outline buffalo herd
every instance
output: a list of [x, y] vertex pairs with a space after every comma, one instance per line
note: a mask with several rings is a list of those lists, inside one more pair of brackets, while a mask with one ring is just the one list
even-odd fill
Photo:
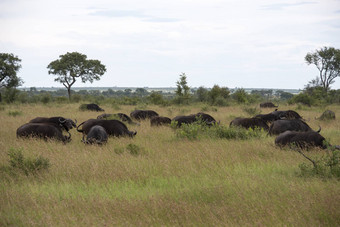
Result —
[[[161, 116], [156, 112], [152, 110], [135, 110], [130, 113], [130, 117], [123, 113], [109, 114], [105, 113], [100, 115], [95, 119], [89, 119], [81, 123], [77, 127], [77, 121], [62, 117], [38, 117], [31, 120], [17, 129], [17, 137], [36, 137], [46, 139], [55, 139], [66, 143], [71, 141], [71, 135], [69, 131], [74, 127], [79, 132], [83, 134], [82, 141], [86, 144], [105, 144], [108, 140], [109, 136], [121, 137], [122, 136], [133, 137], [138, 133], [135, 131], [130, 131], [125, 123], [135, 125], [140, 125], [141, 120], [149, 120], [151, 126], [157, 126], [172, 125], [176, 127], [180, 127], [184, 124], [202, 123], [208, 126], [219, 124], [211, 115], [201, 112], [194, 114], [177, 116], [171, 119], [165, 116]], [[275, 111], [265, 114], [259, 114], [250, 118], [237, 117], [230, 122], [229, 127], [240, 127], [248, 129], [259, 129], [268, 132], [269, 136], [276, 136], [275, 140], [275, 144], [280, 147], [289, 146], [296, 146], [301, 148], [316, 147], [325, 148], [325, 138], [320, 135], [321, 126], [317, 131], [313, 130], [299, 114], [292, 110], [278, 111], [276, 108]], [[87, 104], [87, 108], [94, 108], [91, 110], [99, 111], [103, 111], [98, 105]], [[69, 135], [63, 135], [64, 130]]]

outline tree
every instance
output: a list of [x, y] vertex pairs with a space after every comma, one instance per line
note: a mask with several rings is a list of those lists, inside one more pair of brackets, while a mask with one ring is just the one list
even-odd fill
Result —
[[189, 86], [187, 84], [187, 78], [185, 73], [182, 73], [180, 76], [180, 77], [179, 81], [176, 82], [177, 88], [176, 92], [177, 100], [179, 103], [183, 103], [184, 102], [188, 103], [189, 97], [190, 99], [190, 93], [189, 95], [190, 90]]
[[335, 78], [340, 76], [340, 50], [332, 47], [324, 47], [314, 52], [309, 53], [305, 56], [305, 60], [308, 65], [313, 64], [316, 66], [319, 71], [319, 76], [321, 84], [325, 91], [326, 92], [328, 92], [332, 83], [334, 83]]
[[[20, 86], [23, 82], [21, 78], [17, 76], [17, 73], [21, 67], [21, 59], [20, 59], [12, 54], [4, 53], [0, 53], [0, 89], [5, 88], [9, 89], [14, 88]], [[0, 103], [1, 101], [1, 92], [0, 94]]]
[[69, 101], [71, 98], [71, 89], [72, 85], [76, 82], [76, 78], [80, 78], [83, 83], [90, 81], [92, 84], [94, 80], [100, 80], [100, 78], [106, 71], [106, 67], [98, 60], [87, 60], [87, 56], [83, 54], [76, 52], [69, 53], [68, 52], [64, 55], [59, 55], [60, 59], [51, 62], [47, 67], [49, 69], [48, 73], [51, 74], [58, 75], [55, 81], [62, 83], [68, 91]]

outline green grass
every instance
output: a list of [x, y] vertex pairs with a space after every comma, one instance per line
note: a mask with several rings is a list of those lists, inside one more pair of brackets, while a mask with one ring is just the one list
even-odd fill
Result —
[[[40, 105], [4, 106], [8, 111], [20, 111], [24, 114], [14, 117], [1, 113], [0, 119], [3, 124], [0, 130], [0, 226], [132, 226], [208, 226], [252, 226], [256, 225], [277, 226], [340, 226], [340, 181], [334, 178], [307, 177], [301, 176], [299, 164], [309, 162], [296, 152], [288, 149], [280, 149], [274, 146], [274, 137], [268, 137], [260, 131], [254, 136], [243, 138], [236, 137], [226, 138], [216, 136], [214, 129], [199, 131], [199, 136], [194, 139], [176, 136], [176, 130], [170, 127], [151, 127], [149, 121], [142, 121], [141, 126], [127, 125], [129, 129], [138, 131], [136, 138], [110, 138], [105, 146], [94, 146], [84, 145], [81, 141], [81, 134], [72, 129], [72, 141], [65, 145], [57, 141], [29, 140], [17, 139], [15, 133], [19, 126], [38, 116], [62, 116], [75, 119], [80, 123], [90, 118], [95, 118], [102, 113], [80, 111], [78, 104], [60, 104], [48, 106]], [[242, 116], [244, 112], [241, 106], [220, 107], [216, 110], [200, 106], [170, 107], [147, 106], [148, 109], [153, 109], [163, 116], [173, 117], [177, 115], [201, 112], [202, 108], [221, 122], [222, 131], [227, 134], [229, 123], [234, 116]], [[42, 157], [49, 161], [49, 169], [26, 175], [20, 172], [13, 173], [9, 168], [10, 160], [8, 154], [11, 149], [21, 150], [23, 157]], [[311, 127], [317, 129], [321, 123], [322, 134], [334, 144], [340, 144], [339, 130], [340, 122], [319, 122], [313, 118], [321, 113], [316, 107], [298, 111], [306, 119]], [[316, 149], [308, 152], [312, 157], [322, 156], [324, 151]], [[133, 110], [134, 106], [122, 106], [119, 111], [128, 114]], [[117, 113], [115, 107], [111, 105], [103, 106], [107, 113]], [[340, 115], [340, 106], [331, 106], [336, 115]]]

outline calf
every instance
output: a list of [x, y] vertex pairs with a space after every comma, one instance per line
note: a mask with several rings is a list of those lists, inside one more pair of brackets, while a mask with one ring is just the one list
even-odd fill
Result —
[[98, 144], [100, 145], [107, 142], [108, 138], [108, 135], [104, 127], [103, 127], [99, 125], [93, 125], [87, 135], [86, 140], [85, 142], [84, 139], [84, 135], [83, 138], [83, 142], [89, 144]]

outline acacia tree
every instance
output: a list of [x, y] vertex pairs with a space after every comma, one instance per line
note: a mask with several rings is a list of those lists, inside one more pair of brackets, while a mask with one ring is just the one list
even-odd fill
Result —
[[49, 69], [48, 73], [51, 74], [57, 75], [57, 78], [55, 78], [55, 81], [62, 83], [68, 92], [69, 99], [71, 99], [71, 86], [75, 83], [77, 78], [80, 78], [83, 83], [88, 81], [92, 83], [95, 80], [100, 80], [100, 78], [106, 71], [106, 67], [98, 60], [87, 60], [87, 56], [83, 54], [76, 52], [70, 53], [68, 52], [64, 55], [59, 55], [60, 59], [51, 62], [47, 67]]
[[325, 92], [328, 92], [332, 83], [334, 83], [335, 78], [340, 76], [340, 50], [332, 47], [324, 47], [314, 52], [309, 53], [305, 56], [305, 60], [308, 65], [313, 64], [316, 66], [319, 71], [319, 76], [320, 82]]
[[[17, 76], [17, 73], [21, 67], [21, 59], [20, 59], [12, 54], [4, 53], [0, 53], [0, 89], [5, 88], [14, 88], [20, 86], [23, 82], [21, 78]], [[1, 100], [1, 92], [0, 94], [0, 102]]]

